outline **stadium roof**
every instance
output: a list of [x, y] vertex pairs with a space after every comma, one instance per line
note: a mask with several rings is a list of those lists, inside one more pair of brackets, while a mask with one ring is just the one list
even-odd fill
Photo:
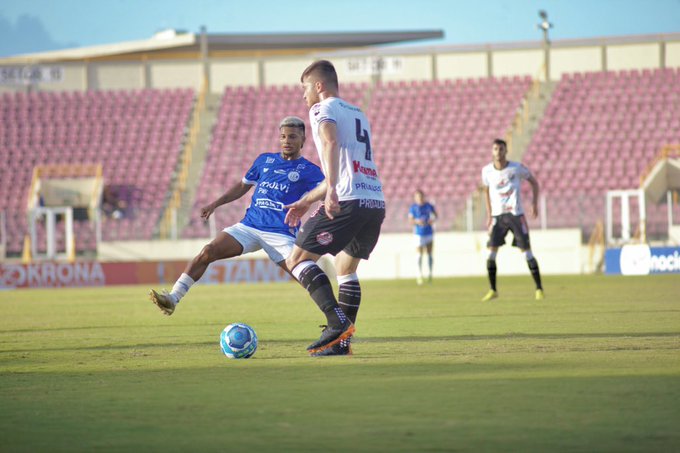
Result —
[[[205, 34], [209, 53], [239, 52], [244, 54], [288, 52], [307, 52], [325, 49], [342, 49], [400, 43], [429, 39], [441, 39], [444, 35], [443, 30], [418, 30], [414, 31], [296, 33], [238, 34]], [[166, 30], [155, 35], [151, 39], [52, 51], [19, 55], [0, 59], [2, 63], [37, 61], [93, 60], [144, 57], [148, 58], [184, 55], [197, 55], [201, 49], [201, 34], [184, 32], [173, 30]]]

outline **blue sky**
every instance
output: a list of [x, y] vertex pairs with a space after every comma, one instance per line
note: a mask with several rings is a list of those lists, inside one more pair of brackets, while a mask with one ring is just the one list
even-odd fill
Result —
[[551, 32], [552, 40], [604, 36], [680, 32], [680, 0], [358, 0], [315, 1], [309, 0], [282, 1], [262, 0], [243, 1], [223, 0], [2, 0], [0, 4], [0, 56], [149, 38], [155, 32], [165, 28], [174, 28], [197, 32], [201, 25], [206, 25], [209, 32], [222, 33], [310, 32], [327, 31], [375, 31], [433, 29], [444, 29], [445, 39], [436, 42], [456, 44], [538, 40], [541, 36], [537, 26], [539, 9], [546, 9], [555, 27]]

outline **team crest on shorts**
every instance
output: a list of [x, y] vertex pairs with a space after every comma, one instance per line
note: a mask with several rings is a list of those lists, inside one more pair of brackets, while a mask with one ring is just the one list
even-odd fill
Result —
[[326, 245], [330, 244], [333, 240], [333, 235], [329, 232], [320, 232], [316, 237], [317, 242], [322, 245]]
[[292, 182], [296, 182], [299, 180], [300, 176], [300, 174], [296, 171], [292, 171], [288, 173], [288, 179]]

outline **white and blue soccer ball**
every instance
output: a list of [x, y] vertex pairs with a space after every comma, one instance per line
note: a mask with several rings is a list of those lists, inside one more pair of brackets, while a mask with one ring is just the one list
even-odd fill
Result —
[[250, 358], [256, 352], [258, 341], [255, 331], [248, 325], [241, 323], [234, 323], [225, 327], [220, 336], [220, 344], [222, 352], [229, 358], [234, 359]]

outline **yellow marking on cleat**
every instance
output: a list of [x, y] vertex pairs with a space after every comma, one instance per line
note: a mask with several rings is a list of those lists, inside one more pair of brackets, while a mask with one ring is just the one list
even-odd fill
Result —
[[482, 302], [486, 302], [491, 300], [494, 299], [498, 298], [498, 294], [497, 292], [493, 290], [489, 290], [485, 296], [481, 299]]

